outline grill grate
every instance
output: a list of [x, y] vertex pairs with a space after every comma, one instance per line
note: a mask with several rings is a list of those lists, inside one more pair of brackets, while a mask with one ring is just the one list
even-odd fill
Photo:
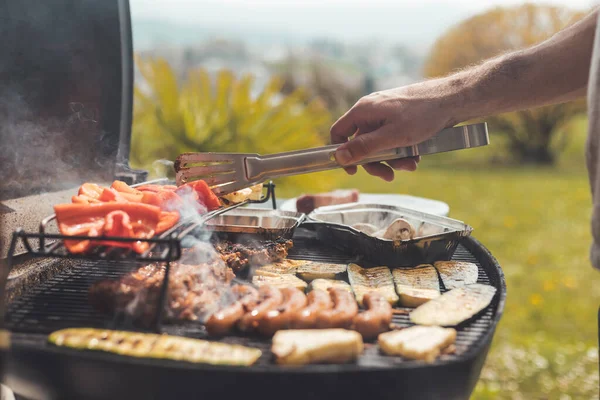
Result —
[[[140, 267], [143, 263], [119, 260], [110, 261], [106, 260], [99, 261], [83, 260], [65, 269], [13, 300], [9, 305], [6, 317], [7, 327], [14, 333], [13, 341], [46, 346], [46, 335], [54, 330], [78, 326], [120, 329], [128, 327], [116, 325], [115, 320], [95, 311], [88, 302], [87, 293], [90, 286], [96, 281], [106, 279], [116, 279], [124, 274]], [[497, 295], [491, 305], [479, 315], [459, 327], [455, 345], [457, 353], [450, 355], [443, 355], [439, 359], [450, 361], [459, 359], [492, 329], [499, 296]], [[289, 259], [306, 259], [318, 261], [347, 263], [360, 261], [346, 255], [317, 240], [304, 230], [297, 230], [294, 239], [294, 245], [289, 254]], [[493, 265], [482, 265], [473, 253], [461, 244], [456, 251], [453, 260], [475, 262], [479, 269], [478, 283], [491, 284], [501, 291], [498, 272]], [[413, 362], [397, 357], [390, 357], [380, 354], [377, 346], [367, 344], [364, 353], [358, 361], [358, 366], [373, 367], [390, 367]], [[232, 336], [221, 339], [223, 342], [241, 344], [263, 349], [263, 355], [255, 367], [271, 365], [270, 341], [255, 337]], [[200, 323], [183, 323], [177, 325], [163, 324], [162, 332], [197, 338], [206, 338], [206, 332]], [[411, 325], [407, 314], [394, 314], [393, 323], [401, 327], [407, 327]]]

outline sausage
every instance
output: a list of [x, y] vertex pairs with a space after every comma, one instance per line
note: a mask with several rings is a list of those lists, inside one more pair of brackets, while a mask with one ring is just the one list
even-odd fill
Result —
[[271, 310], [277, 309], [278, 306], [282, 303], [283, 299], [281, 291], [277, 288], [268, 285], [264, 285], [259, 288], [259, 298], [258, 303], [248, 307], [248, 312], [246, 312], [238, 322], [238, 328], [243, 331], [247, 332], [255, 329], [258, 325], [260, 320]]
[[212, 314], [206, 322], [205, 326], [210, 336], [220, 336], [230, 332], [233, 327], [243, 316], [247, 310], [255, 305], [259, 297], [258, 291], [252, 287], [247, 285], [236, 285], [232, 287], [232, 292], [236, 300], [228, 306]]
[[292, 327], [295, 329], [305, 329], [314, 328], [316, 325], [318, 312], [333, 308], [333, 303], [328, 292], [316, 289], [310, 292], [307, 296], [307, 306], [297, 312], [292, 321]]
[[311, 212], [316, 208], [324, 206], [342, 204], [356, 202], [358, 201], [359, 194], [358, 190], [352, 189], [354, 190], [337, 190], [330, 192], [311, 195], [303, 195], [298, 197], [296, 201], [296, 207], [298, 212], [307, 214]]
[[304, 293], [299, 289], [292, 287], [287, 287], [280, 290], [282, 291], [283, 301], [277, 309], [268, 311], [259, 322], [258, 327], [258, 331], [262, 334], [268, 336], [272, 336], [276, 331], [289, 328], [294, 317], [299, 310], [305, 307], [307, 303], [307, 299]]
[[373, 339], [381, 333], [388, 331], [392, 318], [393, 309], [387, 300], [379, 293], [375, 292], [370, 292], [365, 295], [363, 301], [367, 309], [366, 311], [354, 317], [353, 326], [352, 328], [360, 333], [365, 340]]
[[324, 310], [318, 313], [316, 328], [322, 329], [329, 328], [342, 328], [349, 329], [352, 324], [354, 318], [358, 313], [358, 306], [353, 293], [339, 288], [329, 288], [328, 290], [334, 305], [333, 309]]

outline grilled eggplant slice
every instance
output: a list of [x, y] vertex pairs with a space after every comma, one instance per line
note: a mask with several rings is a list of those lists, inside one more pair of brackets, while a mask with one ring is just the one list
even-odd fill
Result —
[[260, 267], [255, 270], [254, 275], [274, 276], [284, 274], [296, 274], [298, 268], [304, 265], [310, 261], [284, 259], [286, 260], [265, 265]]
[[440, 261], [433, 264], [439, 273], [444, 285], [448, 290], [476, 283], [478, 278], [478, 268], [476, 264], [468, 262], [454, 261]]
[[439, 278], [435, 268], [432, 265], [424, 264], [413, 268], [397, 268], [392, 271], [396, 291], [399, 296], [399, 304], [406, 307], [416, 307], [434, 298], [440, 296]]
[[378, 337], [378, 343], [383, 352], [388, 355], [399, 356], [411, 359], [422, 360], [429, 363], [433, 362], [436, 358], [444, 349], [453, 344], [456, 338], [456, 330], [449, 328], [444, 328], [436, 326], [414, 326], [406, 329], [382, 333]]
[[473, 284], [459, 288], [453, 289], [432, 300], [416, 308], [410, 315], [410, 320], [414, 323], [419, 325], [440, 326], [455, 326], [471, 318], [477, 314], [490, 304], [497, 290], [493, 286], [480, 284]]
[[166, 335], [88, 328], [70, 328], [53, 332], [49, 337], [49, 342], [55, 345], [68, 347], [81, 350], [93, 350], [109, 352], [127, 356], [148, 358], [167, 359], [194, 363], [218, 365], [249, 366], [253, 364], [258, 360], [262, 353], [259, 349], [202, 340]]
[[341, 280], [325, 279], [316, 279], [312, 280], [308, 286], [308, 291], [317, 290], [322, 290], [327, 292], [329, 288], [338, 288], [346, 290], [352, 292], [351, 286], [346, 282]]
[[316, 363], [344, 363], [356, 360], [363, 350], [364, 346], [361, 335], [355, 331], [343, 329], [337, 329], [305, 330], [301, 329], [299, 330], [281, 330], [276, 333], [272, 340], [272, 351], [276, 358], [276, 363], [286, 365], [302, 365]]
[[268, 285], [281, 289], [287, 287], [293, 287], [298, 289], [304, 292], [307, 287], [307, 283], [294, 275], [290, 274], [278, 274], [276, 275], [255, 275], [252, 279], [252, 283], [257, 286]]
[[314, 262], [310, 261], [298, 267], [297, 271], [297, 275], [305, 281], [310, 282], [316, 279], [333, 279], [340, 274], [342, 274], [347, 271], [347, 266], [344, 264], [334, 264], [330, 263]]
[[369, 268], [363, 268], [356, 264], [352, 263], [348, 265], [348, 277], [358, 303], [363, 307], [363, 298], [366, 293], [372, 291], [378, 291], [392, 306], [398, 302], [399, 298], [395, 290], [392, 273], [389, 268], [384, 266]]

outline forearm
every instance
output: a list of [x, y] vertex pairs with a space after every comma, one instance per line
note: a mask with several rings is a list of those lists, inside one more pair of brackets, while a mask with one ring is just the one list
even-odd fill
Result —
[[449, 124], [453, 124], [474, 118], [569, 101], [585, 95], [586, 92], [597, 17], [597, 10], [577, 23], [555, 35], [539, 45], [495, 58], [471, 68], [447, 77], [422, 83], [425, 90], [437, 88], [441, 107], [449, 112]]

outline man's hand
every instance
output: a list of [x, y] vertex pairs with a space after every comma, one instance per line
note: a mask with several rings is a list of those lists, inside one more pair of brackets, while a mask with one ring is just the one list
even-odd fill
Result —
[[[443, 110], [443, 100], [431, 95], [425, 83], [374, 93], [362, 98], [331, 127], [331, 143], [344, 143], [336, 152], [336, 160], [343, 165], [355, 164], [364, 158], [377, 152], [394, 148], [414, 145], [426, 140], [451, 124], [449, 114]], [[381, 162], [365, 164], [364, 168], [370, 174], [388, 181], [394, 180], [394, 170], [416, 171], [419, 157], [387, 161], [387, 165]], [[351, 174], [356, 173], [357, 167], [348, 165], [345, 170]], [[354, 140], [347, 139], [355, 134]]]
[[[596, 9], [584, 18], [536, 46], [506, 54], [446, 77], [431, 80], [404, 87], [375, 93], [362, 98], [330, 128], [332, 143], [344, 143], [336, 153], [336, 159], [351, 174], [356, 173], [356, 167], [351, 165], [379, 151], [417, 144], [431, 137], [443, 129], [473, 118], [569, 101], [586, 95], [598, 10]], [[419, 159], [400, 159], [382, 163], [374, 163], [363, 165], [367, 172], [389, 181], [393, 180], [394, 170], [415, 170]], [[353, 134], [355, 139], [347, 141]]]

